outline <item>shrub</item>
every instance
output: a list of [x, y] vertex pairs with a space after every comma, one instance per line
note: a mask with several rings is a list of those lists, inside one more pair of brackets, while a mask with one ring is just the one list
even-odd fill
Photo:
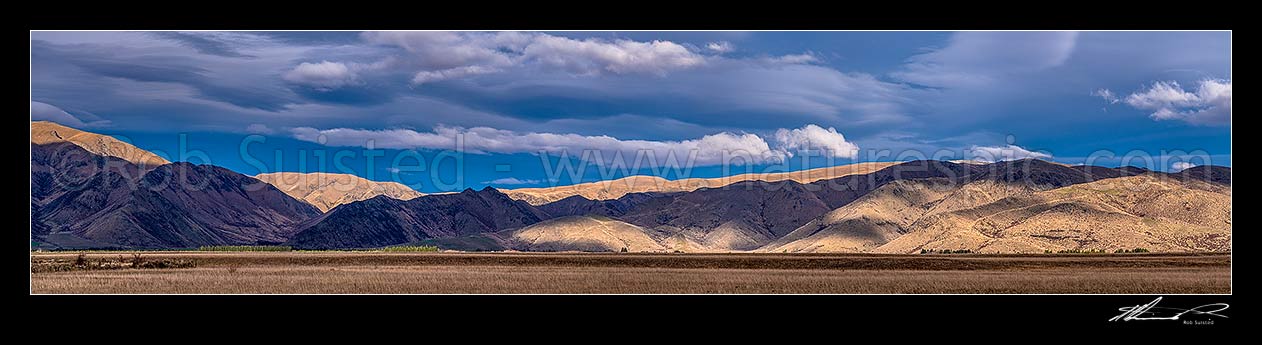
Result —
[[1078, 249], [1070, 249], [1068, 250], [1061, 250], [1056, 253], [1065, 254], [1097, 254], [1108, 253], [1105, 249], [1090, 249], [1086, 250]]
[[292, 251], [292, 247], [286, 246], [254, 245], [242, 245], [240, 246], [202, 246], [198, 248], [198, 251], [222, 251], [245, 252], [283, 252]]
[[73, 264], [74, 266], [79, 267], [85, 268], [87, 267], [89, 262], [87, 258], [86, 253], [81, 253], [77, 255], [75, 260]]
[[142, 262], [138, 268], [155, 268], [159, 269], [166, 268], [190, 268], [195, 267], [195, 262], [190, 260], [168, 259], [162, 259], [160, 260]]
[[436, 252], [440, 250], [440, 248], [436, 246], [391, 246], [382, 248], [382, 251], [389, 252]]
[[131, 263], [131, 267], [133, 268], [137, 268], [141, 267], [144, 261], [140, 253], [134, 253], [132, 257]]
[[948, 249], [941, 249], [937, 250], [933, 249], [923, 249], [919, 252], [922, 254], [932, 254], [936, 253], [941, 254], [968, 254], [973, 252], [968, 249], [960, 249], [956, 250]]

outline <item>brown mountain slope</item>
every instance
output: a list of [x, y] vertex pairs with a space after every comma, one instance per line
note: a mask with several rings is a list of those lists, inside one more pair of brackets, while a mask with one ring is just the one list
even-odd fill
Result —
[[648, 251], [653, 252], [662, 252], [668, 249], [652, 237], [647, 229], [610, 218], [598, 216], [570, 216], [549, 220], [531, 225], [521, 229], [498, 234], [505, 237], [511, 248], [524, 251], [578, 251], [597, 252], [620, 251], [625, 248], [630, 252]]
[[914, 222], [926, 216], [944, 212], [949, 212], [991, 202], [1008, 196], [1032, 192], [1030, 188], [1023, 185], [986, 180], [972, 182], [958, 187], [945, 178], [917, 180], [897, 180], [882, 186], [846, 205], [829, 212], [758, 250], [768, 252], [866, 252], [897, 238], [908, 231]]
[[501, 251], [505, 250], [555, 252], [564, 251], [601, 252], [617, 252], [625, 249], [629, 252], [711, 252], [718, 251], [705, 248], [702, 244], [678, 234], [649, 229], [608, 217], [594, 214], [579, 216], [568, 216], [546, 220], [518, 229], [513, 229], [490, 233], [482, 233], [455, 237], [426, 239], [415, 243], [422, 245], [433, 245], [443, 249], [467, 251]]
[[[1143, 209], [1170, 209], [1166, 214], [1180, 209], [1193, 196], [1186, 193], [1157, 193], [1182, 188], [1226, 195], [1226, 202], [1230, 202], [1230, 187], [1216, 181], [1229, 181], [1230, 169], [1223, 167], [1205, 168], [1205, 172], [1186, 176], [1154, 172], [1130, 167], [1114, 168], [1055, 165], [1034, 159], [975, 166], [977, 170], [952, 178], [923, 178], [900, 180], [883, 185], [843, 206], [829, 212], [759, 249], [768, 252], [882, 252], [904, 253], [928, 249], [961, 249], [982, 250], [981, 245], [970, 241], [988, 241], [996, 246], [1012, 244], [1012, 240], [986, 240], [982, 233], [955, 231], [993, 220], [981, 215], [964, 217], [971, 209], [986, 209], [987, 214], [1020, 214], [1024, 211], [1056, 204], [1044, 197], [1054, 189], [1063, 192], [1080, 191], [1084, 188], [1105, 188], [1119, 198], [1120, 203]], [[922, 247], [943, 233], [956, 234], [956, 241], [941, 244], [948, 247]], [[1182, 220], [1201, 219], [1201, 209], [1183, 209]], [[1034, 251], [1031, 245], [996, 251]], [[1100, 222], [1118, 221], [1105, 214]], [[1065, 205], [1052, 211], [1072, 209], [1075, 205]], [[1160, 246], [1141, 246], [1152, 249], [1165, 248]], [[1113, 223], [1098, 226], [1116, 228]], [[1147, 224], [1155, 224], [1158, 220], [1148, 219]], [[1034, 217], [1038, 215], [1024, 214], [1019, 217]], [[1033, 198], [1039, 201], [1026, 201], [1022, 198]], [[1055, 250], [1079, 248], [1044, 248]], [[1132, 175], [1143, 175], [1137, 178], [1126, 178]], [[1119, 185], [1129, 186], [1120, 190]]]
[[1106, 250], [1144, 248], [1155, 251], [1229, 251], [1231, 235], [1230, 209], [1230, 187], [1201, 181], [1177, 181], [1155, 173], [1138, 176], [1121, 177], [1027, 194], [1016, 195], [967, 209], [925, 216], [910, 226], [911, 231], [872, 250], [885, 253], [910, 253], [925, 249], [967, 249], [979, 252], [1035, 252], [1069, 250]]
[[637, 175], [614, 180], [583, 183], [565, 186], [541, 188], [527, 188], [504, 190], [511, 198], [525, 201], [536, 206], [546, 204], [577, 195], [592, 200], [608, 200], [617, 199], [629, 193], [658, 192], [688, 192], [703, 188], [716, 188], [743, 181], [760, 181], [773, 182], [791, 180], [802, 184], [845, 176], [870, 173], [898, 163], [896, 162], [868, 162], [791, 172], [756, 174], [744, 174], [718, 178], [692, 178], [676, 180], [668, 180], [659, 177]]
[[760, 247], [792, 231], [801, 225], [833, 208], [818, 197], [808, 186], [791, 181], [768, 182], [756, 181], [746, 181], [719, 188], [708, 188], [690, 192], [663, 195], [636, 203], [629, 211], [618, 218], [626, 222], [678, 236], [682, 240], [700, 244], [703, 249], [717, 251], [750, 250]]
[[315, 208], [255, 179], [216, 166], [181, 163], [165, 164], [138, 175], [136, 166], [120, 159], [92, 154], [73, 144], [64, 142], [46, 145], [32, 145], [32, 238], [43, 248], [187, 248], [205, 245], [231, 245], [281, 242], [293, 234], [294, 224], [320, 214]]
[[[62, 219], [75, 219], [88, 217], [110, 204], [114, 200], [126, 196], [130, 190], [135, 189], [142, 172], [137, 165], [117, 158], [93, 154], [72, 143], [62, 142], [44, 145], [31, 144], [31, 218], [32, 240], [36, 242], [45, 242], [45, 236], [49, 234], [58, 223], [55, 221], [46, 223], [43, 218], [50, 213], [59, 213]], [[65, 194], [88, 195], [92, 197], [74, 198], [79, 201], [68, 207], [54, 205], [50, 208], [46, 206], [62, 198]]]
[[287, 242], [296, 248], [318, 249], [373, 248], [393, 245], [413, 243], [433, 239], [450, 238], [495, 232], [524, 227], [552, 217], [521, 201], [514, 200], [494, 188], [487, 187], [479, 191], [468, 189], [459, 193], [423, 196], [406, 201], [380, 196], [338, 207], [299, 226], [301, 230]]
[[319, 173], [276, 172], [256, 175], [255, 178], [268, 183], [295, 198], [306, 202], [314, 206], [323, 213], [337, 206], [382, 195], [401, 200], [408, 200], [424, 195], [400, 183], [372, 181], [351, 174]]
[[639, 226], [673, 234], [684, 240], [700, 244], [699, 249], [717, 251], [750, 250], [762, 248], [822, 215], [847, 204], [893, 181], [908, 180], [947, 179], [956, 185], [982, 180], [1001, 181], [1042, 189], [1092, 181], [1099, 178], [1095, 175], [1118, 176], [1119, 172], [1113, 169], [1104, 169], [1093, 173], [1037, 160], [1022, 160], [981, 165], [960, 164], [938, 161], [912, 161], [890, 166], [872, 173], [846, 176], [804, 184], [789, 180], [775, 182], [747, 181], [716, 188], [704, 188], [690, 192], [629, 194], [617, 200], [592, 201], [576, 196], [539, 207], [554, 217], [594, 213], [614, 217]]
[[119, 158], [143, 167], [151, 168], [169, 163], [167, 160], [147, 151], [109, 136], [82, 131], [46, 121], [32, 121], [31, 126], [31, 144], [42, 145], [64, 142], [72, 143], [91, 153], [103, 156]]
[[[1085, 248], [1064, 241], [1040, 244], [1068, 229], [1086, 231], [1118, 225], [1098, 239], [1085, 239], [1114, 246], [1137, 244], [1124, 230], [1151, 223], [1171, 236], [1153, 237], [1155, 232], [1144, 233], [1142, 239], [1155, 238], [1158, 244], [1175, 240], [1194, 244], [1133, 246], [1157, 250], [1172, 248], [1210, 248], [1225, 243], [1211, 230], [1202, 236], [1182, 237], [1176, 223], [1192, 223], [1209, 210], [1190, 206], [1230, 200], [1230, 187], [1216, 182], [1230, 177], [1230, 169], [1206, 169], [1213, 174], [1196, 174], [1183, 179], [1139, 169], [1067, 166], [1038, 160], [1023, 160], [986, 164], [960, 164], [938, 161], [909, 161], [870, 173], [802, 184], [789, 180], [774, 182], [750, 181], [686, 192], [627, 194], [616, 200], [590, 200], [580, 195], [537, 207], [489, 188], [442, 196], [428, 196], [405, 201], [379, 197], [342, 206], [303, 224], [304, 230], [288, 242], [298, 248], [367, 248], [409, 243], [439, 243], [483, 250], [510, 249], [514, 231], [557, 217], [582, 216], [537, 227], [517, 247], [526, 250], [609, 250], [625, 238], [646, 236], [667, 250], [702, 251], [848, 251], [908, 253], [926, 249], [967, 249], [985, 251], [1035, 251]], [[1082, 185], [1098, 186], [1109, 199], [1054, 199], [1055, 193], [1084, 193], [1095, 190], [1067, 188]], [[1101, 181], [1123, 181], [1138, 174], [1147, 179], [1129, 179], [1140, 187], [1118, 191]], [[618, 235], [606, 234], [599, 215], [630, 224], [616, 227]], [[1017, 225], [1029, 219], [1047, 221], [1028, 228], [1053, 234], [1023, 234]], [[1203, 195], [1207, 200], [1183, 199], [1188, 195]], [[1127, 219], [1141, 213], [1152, 219]], [[1165, 188], [1148, 189], [1153, 182]]]

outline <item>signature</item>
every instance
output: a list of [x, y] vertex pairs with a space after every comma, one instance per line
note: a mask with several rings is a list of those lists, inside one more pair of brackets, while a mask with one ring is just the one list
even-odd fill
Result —
[[1197, 315], [1215, 316], [1224, 318], [1228, 317], [1217, 313], [1229, 308], [1229, 305], [1225, 303], [1215, 303], [1203, 305], [1189, 309], [1162, 307], [1155, 306], [1163, 299], [1159, 297], [1154, 300], [1146, 304], [1118, 308], [1123, 312], [1108, 321], [1157, 320], [1178, 320], [1183, 316], [1188, 314]]

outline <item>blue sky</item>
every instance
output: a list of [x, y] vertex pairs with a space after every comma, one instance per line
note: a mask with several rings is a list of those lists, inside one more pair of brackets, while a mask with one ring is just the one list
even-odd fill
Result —
[[933, 158], [993, 160], [1036, 157], [1077, 165], [1094, 156], [1093, 165], [1134, 165], [1169, 171], [1186, 164], [1230, 165], [1231, 41], [1230, 32], [31, 32], [32, 120], [47, 120], [124, 139], [172, 159], [215, 164], [247, 174], [276, 171], [345, 171], [376, 180], [397, 180], [425, 192], [492, 186], [503, 188], [536, 187], [640, 174], [680, 177], [710, 177], [742, 172], [781, 171], [854, 162]]

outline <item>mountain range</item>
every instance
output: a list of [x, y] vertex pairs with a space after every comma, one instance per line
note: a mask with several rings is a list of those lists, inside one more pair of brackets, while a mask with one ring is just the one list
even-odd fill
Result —
[[130, 162], [107, 156], [97, 156], [71, 143], [57, 143], [44, 145], [32, 144], [32, 241], [34, 246], [58, 248], [185, 248], [210, 245], [281, 243], [293, 235], [294, 225], [321, 214], [315, 207], [290, 197], [269, 184], [219, 167], [178, 162], [161, 165], [146, 171]]
[[850, 175], [869, 173], [896, 164], [893, 162], [867, 162], [853, 164], [819, 168], [790, 172], [768, 173], [749, 173], [716, 178], [690, 178], [675, 180], [669, 180], [660, 177], [639, 175], [610, 180], [576, 184], [564, 186], [537, 188], [521, 188], [504, 191], [512, 198], [525, 201], [536, 206], [547, 204], [577, 195], [592, 200], [607, 200], [616, 199], [631, 193], [656, 192], [686, 192], [704, 188], [714, 188], [745, 181], [760, 181], [773, 182], [790, 180], [801, 183], [808, 183]]
[[72, 143], [88, 152], [97, 155], [118, 158], [142, 167], [154, 167], [169, 163], [167, 160], [155, 154], [109, 136], [86, 132], [47, 121], [32, 121], [31, 126], [31, 144], [36, 145], [42, 145], [66, 142]]
[[503, 190], [491, 188], [425, 196], [400, 184], [370, 181], [352, 175], [283, 173], [248, 176], [215, 166], [171, 163], [122, 141], [45, 122], [32, 122], [31, 210], [32, 246], [42, 248], [180, 248], [226, 244], [283, 244], [303, 249], [373, 248], [406, 244], [426, 244], [457, 250], [713, 252], [843, 252], [910, 253], [949, 250], [1001, 253], [1144, 248], [1155, 251], [1229, 251], [1231, 235], [1231, 168], [1201, 165], [1172, 174], [1130, 167], [1073, 166], [1033, 159], [989, 163], [927, 160], [904, 162], [860, 163], [788, 173], [739, 175], [725, 178], [670, 180], [641, 176], [561, 187]]
[[397, 182], [382, 182], [368, 180], [351, 174], [319, 173], [276, 172], [260, 174], [253, 176], [258, 180], [271, 184], [287, 194], [314, 206], [322, 212], [326, 212], [337, 206], [367, 199], [380, 195], [402, 200], [408, 200], [425, 195]]

